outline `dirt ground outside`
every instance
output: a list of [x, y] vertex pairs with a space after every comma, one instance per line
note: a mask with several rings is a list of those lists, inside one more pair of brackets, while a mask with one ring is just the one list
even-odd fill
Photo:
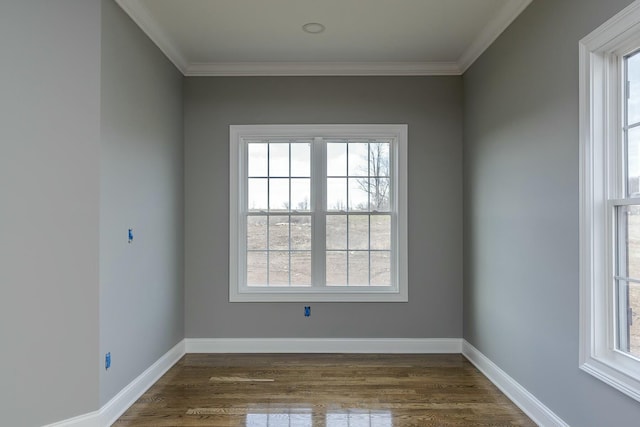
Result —
[[[387, 286], [391, 285], [390, 228], [390, 215], [370, 215], [341, 214], [327, 216], [326, 225], [326, 273], [327, 285], [352, 286]], [[285, 215], [249, 216], [247, 222], [247, 245], [248, 285], [253, 286], [311, 286], [311, 239], [312, 231], [310, 215]]]
[[[634, 210], [633, 214], [628, 215], [628, 264], [630, 277], [640, 280], [640, 210]], [[640, 284], [636, 283], [629, 283], [629, 305], [632, 311], [632, 322], [629, 333], [630, 337], [630, 353], [636, 357], [640, 357]]]

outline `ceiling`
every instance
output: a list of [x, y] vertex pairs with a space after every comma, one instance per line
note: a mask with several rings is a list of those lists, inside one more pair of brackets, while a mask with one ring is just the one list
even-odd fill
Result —
[[[463, 73], [528, 5], [532, 0], [115, 0], [185, 75], [457, 75]], [[302, 26], [311, 22], [323, 24], [326, 29], [317, 35], [303, 32]]]

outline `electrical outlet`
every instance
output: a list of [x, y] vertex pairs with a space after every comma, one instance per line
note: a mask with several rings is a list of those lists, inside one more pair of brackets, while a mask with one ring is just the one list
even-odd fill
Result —
[[309, 306], [305, 306], [304, 309], [304, 316], [306, 317], [310, 317], [311, 313], [311, 307]]
[[111, 356], [110, 352], [107, 352], [105, 356], [105, 369], [107, 370], [110, 368], [111, 364]]

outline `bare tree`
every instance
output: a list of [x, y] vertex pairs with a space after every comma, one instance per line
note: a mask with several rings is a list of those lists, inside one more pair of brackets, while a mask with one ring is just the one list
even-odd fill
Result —
[[342, 200], [337, 200], [331, 207], [331, 209], [339, 211], [345, 211], [346, 209], [346, 205], [344, 201]]
[[309, 210], [309, 201], [307, 197], [305, 197], [303, 201], [299, 202], [298, 201], [297, 209], [300, 210], [304, 211]]
[[365, 192], [369, 194], [370, 206], [371, 210], [385, 211], [389, 209], [389, 160], [388, 143], [374, 142], [369, 144], [368, 161], [369, 168], [368, 173], [371, 179], [362, 178], [357, 180], [358, 186]]

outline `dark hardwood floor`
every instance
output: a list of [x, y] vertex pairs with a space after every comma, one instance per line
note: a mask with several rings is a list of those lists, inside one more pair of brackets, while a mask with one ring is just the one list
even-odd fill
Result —
[[292, 354], [286, 355], [187, 354], [135, 403], [113, 426], [120, 427], [130, 426], [151, 427], [176, 426], [315, 427], [490, 426], [534, 426], [536, 425], [461, 355], [412, 355]]

